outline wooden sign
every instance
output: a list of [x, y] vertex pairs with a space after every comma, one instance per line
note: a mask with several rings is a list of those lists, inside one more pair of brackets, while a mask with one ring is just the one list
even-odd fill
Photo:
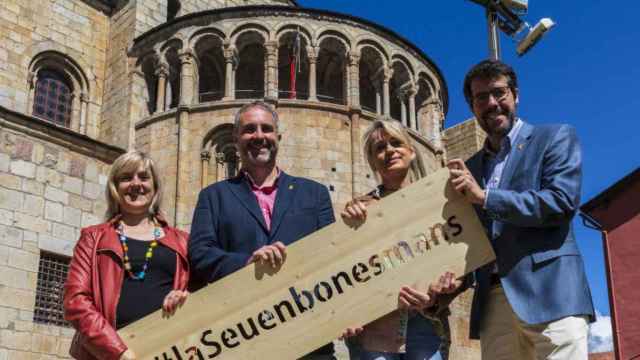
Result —
[[171, 318], [164, 318], [160, 310], [119, 331], [121, 337], [140, 359], [244, 359], [295, 359], [337, 338], [345, 328], [370, 322], [396, 309], [398, 289], [405, 284], [423, 289], [447, 270], [461, 276], [493, 260], [495, 256], [483, 229], [472, 207], [449, 187], [447, 169], [443, 169], [369, 206], [367, 221], [357, 229], [350, 228], [341, 220], [310, 235], [288, 247], [286, 263], [277, 271], [263, 265], [250, 265], [190, 295], [183, 307]]

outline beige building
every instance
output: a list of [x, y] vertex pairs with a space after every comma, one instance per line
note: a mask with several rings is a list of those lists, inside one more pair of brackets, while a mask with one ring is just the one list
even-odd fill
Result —
[[[444, 131], [443, 125], [447, 107], [447, 87], [439, 70], [423, 51], [389, 29], [353, 16], [302, 8], [293, 0], [3, 0], [0, 4], [0, 359], [65, 359], [73, 332], [62, 319], [60, 290], [80, 227], [102, 222], [105, 209], [104, 188], [110, 163], [126, 149], [137, 148], [148, 152], [158, 163], [165, 179], [164, 207], [173, 223], [188, 231], [197, 194], [202, 187], [234, 175], [240, 165], [230, 138], [233, 113], [246, 102], [261, 98], [278, 108], [283, 132], [279, 166], [289, 173], [314, 179], [328, 186], [336, 210], [353, 196], [370, 190], [376, 182], [361, 154], [361, 135], [371, 121], [379, 117], [402, 122], [409, 130], [422, 157], [412, 176], [421, 177], [442, 167], [446, 156], [468, 156], [480, 143], [477, 126], [472, 121]], [[451, 321], [453, 334], [452, 359], [478, 358], [478, 347], [466, 338], [469, 294], [454, 303]]]

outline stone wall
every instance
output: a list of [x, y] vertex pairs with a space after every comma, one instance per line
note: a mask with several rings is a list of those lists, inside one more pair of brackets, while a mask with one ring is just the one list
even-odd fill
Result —
[[102, 121], [100, 125], [100, 140], [124, 148], [134, 148], [134, 139], [133, 118], [140, 118], [140, 113], [144, 111], [144, 106], [139, 99], [141, 95], [140, 78], [134, 71], [136, 66], [135, 59], [130, 59], [127, 53], [135, 37], [140, 35], [154, 27], [166, 22], [166, 15], [167, 4], [166, 0], [133, 0], [127, 2], [112, 15], [110, 19], [109, 47], [106, 56], [109, 70], [105, 75], [104, 106], [102, 110]]
[[88, 80], [87, 134], [92, 137], [97, 137], [97, 126], [100, 115], [104, 74], [106, 69], [105, 54], [107, 48], [109, 25], [107, 15], [79, 0], [41, 0], [37, 1], [3, 0], [0, 4], [0, 105], [20, 112], [31, 113], [29, 106], [30, 79], [29, 70], [31, 62], [36, 55], [45, 51], [56, 51], [75, 61]]
[[215, 9], [238, 6], [261, 5], [268, 5], [291, 6], [293, 5], [291, 1], [285, 0], [184, 0], [180, 1], [181, 5], [179, 13], [178, 11], [178, 16], [186, 15], [187, 14], [206, 10]]
[[[478, 340], [469, 340], [469, 315], [473, 293], [473, 289], [469, 289], [458, 297], [451, 305], [451, 310], [452, 314], [449, 319], [452, 333], [452, 350], [450, 354], [450, 359], [480, 359], [480, 345]], [[466, 160], [478, 151], [483, 146], [486, 136], [484, 132], [480, 127], [474, 117], [444, 130], [443, 135], [443, 139], [445, 146], [445, 154], [447, 159], [459, 158]]]
[[476, 152], [482, 148], [486, 135], [477, 122], [474, 117], [447, 129], [444, 132], [445, 151], [447, 159], [462, 158], [460, 159], [466, 160]]
[[0, 359], [57, 359], [66, 357], [73, 332], [70, 328], [33, 323], [38, 268], [41, 251], [67, 256], [71, 256], [74, 245], [78, 238], [80, 228], [101, 222], [105, 211], [104, 191], [109, 163], [122, 151], [35, 118], [16, 113], [0, 106]]

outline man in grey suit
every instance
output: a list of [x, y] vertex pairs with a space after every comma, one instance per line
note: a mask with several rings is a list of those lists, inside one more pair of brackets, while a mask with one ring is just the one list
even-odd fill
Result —
[[[474, 272], [476, 285], [471, 314], [471, 337], [481, 339], [482, 359], [587, 359], [588, 323], [594, 320], [594, 310], [581, 256], [574, 237], [571, 222], [579, 206], [582, 156], [575, 130], [567, 125], [532, 126], [515, 115], [519, 96], [516, 74], [510, 66], [498, 61], [486, 60], [476, 65], [467, 73], [464, 84], [465, 97], [480, 125], [488, 136], [483, 148], [466, 162], [456, 158], [448, 162], [451, 183], [476, 209], [496, 253], [496, 261]], [[451, 292], [461, 283], [445, 277], [444, 292]]]

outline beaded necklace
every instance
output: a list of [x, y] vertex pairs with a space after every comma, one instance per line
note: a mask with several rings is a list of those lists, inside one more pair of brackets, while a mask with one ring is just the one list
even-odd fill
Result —
[[119, 234], [119, 239], [122, 245], [123, 251], [123, 257], [124, 267], [128, 274], [130, 278], [134, 280], [138, 280], [142, 281], [144, 278], [149, 265], [150, 260], [153, 255], [153, 249], [156, 247], [161, 234], [159, 227], [155, 227], [153, 232], [154, 238], [150, 243], [145, 255], [145, 262], [141, 271], [136, 274], [132, 271], [132, 267], [129, 259], [128, 252], [128, 246], [126, 242], [127, 238], [124, 234], [123, 224], [120, 222], [117, 229], [117, 233]]

